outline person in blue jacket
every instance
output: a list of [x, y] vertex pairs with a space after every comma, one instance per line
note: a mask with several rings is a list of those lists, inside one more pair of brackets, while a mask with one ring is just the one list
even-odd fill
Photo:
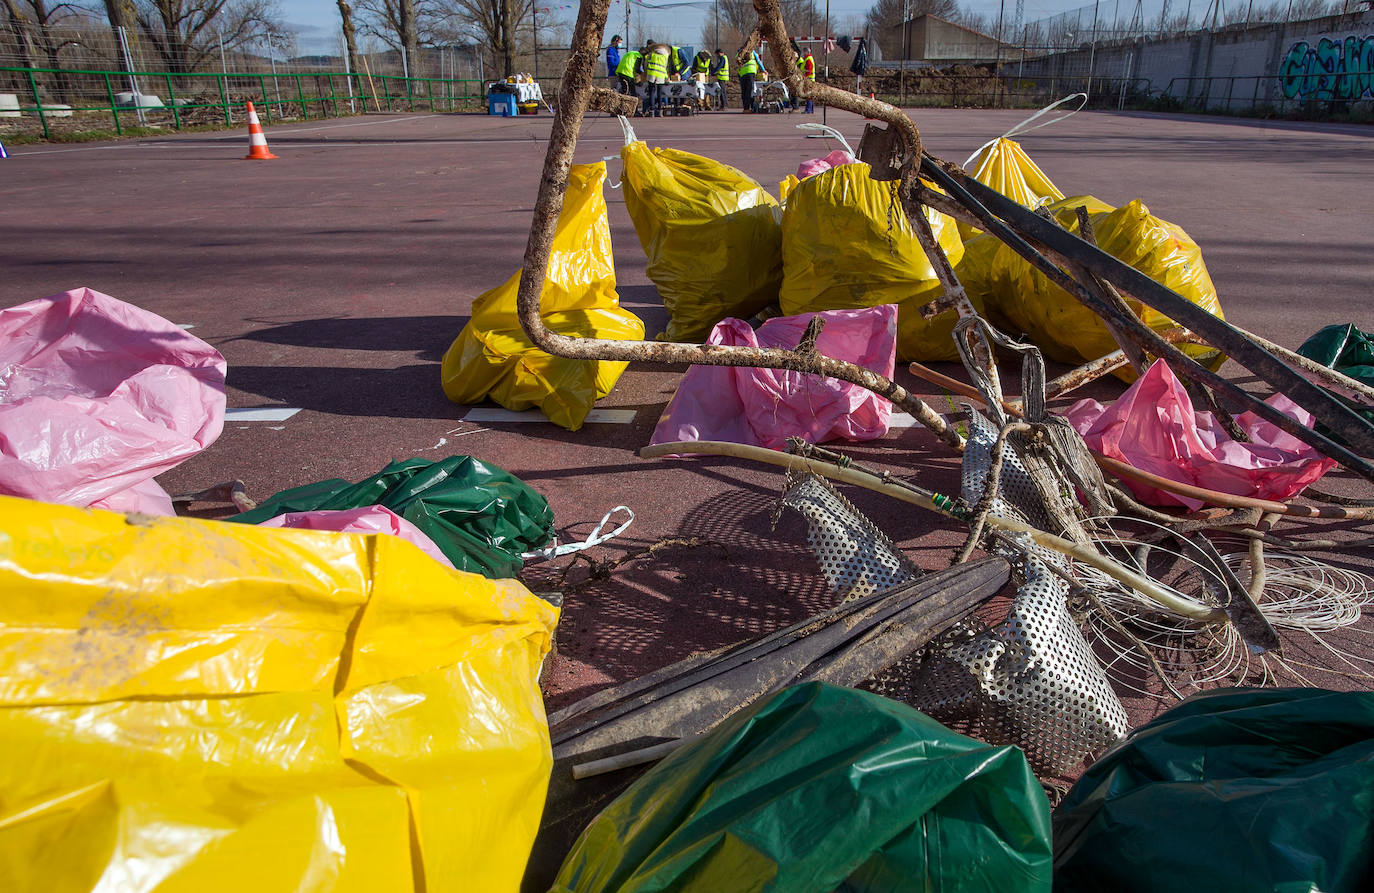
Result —
[[616, 71], [620, 61], [621, 55], [621, 36], [617, 34], [612, 37], [609, 45], [606, 50], [607, 76], [614, 81], [618, 75]]

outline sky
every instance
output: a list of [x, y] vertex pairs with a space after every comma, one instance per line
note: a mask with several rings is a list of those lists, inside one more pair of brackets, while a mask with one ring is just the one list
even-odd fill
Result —
[[[338, 9], [334, 0], [279, 0], [283, 18], [298, 36], [299, 53], [338, 53], [340, 44]], [[632, 31], [639, 35], [641, 23], [652, 32], [645, 35], [676, 44], [697, 45], [702, 27], [709, 16], [709, 8], [692, 7], [663, 10], [649, 10], [634, 3]], [[1025, 21], [1032, 21], [1084, 6], [1092, 0], [1024, 0]], [[874, 0], [829, 0], [832, 23], [855, 22], [861, 20]], [[1001, 0], [960, 0], [960, 8], [994, 19], [999, 13]], [[540, 9], [549, 8], [553, 14], [570, 22], [576, 15], [575, 0], [536, 0]], [[624, 30], [625, 0], [612, 0], [606, 37]], [[1101, 0], [1103, 16], [1115, 5], [1125, 17], [1134, 9], [1134, 0]], [[1148, 0], [1143, 4], [1146, 17], [1157, 17], [1163, 0]], [[1014, 0], [1006, 0], [1005, 16], [1013, 16]], [[1193, 0], [1194, 4], [1205, 6], [1208, 0]], [[818, 6], [824, 10], [825, 0], [817, 0]], [[1187, 0], [1171, 0], [1177, 5]], [[652, 3], [673, 0], [647, 0]], [[843, 33], [833, 26], [833, 33]]]

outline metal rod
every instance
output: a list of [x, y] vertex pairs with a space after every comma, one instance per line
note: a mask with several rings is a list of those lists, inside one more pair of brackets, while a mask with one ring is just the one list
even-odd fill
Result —
[[[1122, 291], [1201, 335], [1209, 343], [1266, 380], [1272, 387], [1289, 395], [1365, 455], [1374, 455], [1374, 428], [1335, 397], [1315, 385], [1247, 339], [1228, 324], [1127, 265], [970, 178], [959, 182], [932, 159], [925, 157], [920, 170], [972, 211], [984, 226], [1099, 316], [1115, 318], [1113, 312], [1026, 242], [1023, 234], [1118, 287]], [[1227, 394], [1233, 400], [1367, 478], [1374, 481], [1374, 468], [1356, 453], [1292, 419], [1178, 351], [1137, 320], [1122, 320], [1133, 334], [1145, 339], [1148, 351], [1167, 360], [1179, 372]]]
[[[593, 97], [609, 105], [619, 105], [620, 97], [603, 88], [593, 91], [592, 82], [609, 0], [587, 0], [579, 8], [571, 52], [561, 87], [520, 279], [517, 307], [521, 325], [535, 346], [553, 355], [582, 359], [598, 359], [793, 369], [833, 377], [874, 391], [905, 410], [947, 445], [962, 452], [964, 440], [936, 411], [896, 383], [865, 368], [820, 355], [781, 350], [678, 343], [575, 338], [556, 334], [545, 325], [539, 310], [555, 226], [560, 213], [580, 124]], [[780, 71], [788, 71], [786, 55], [791, 53], [778, 18], [773, 32], [783, 37], [770, 43]], [[821, 89], [838, 106], [848, 105], [859, 111], [858, 97], [828, 88]], [[892, 109], [892, 113], [906, 121], [913, 144], [920, 146], [914, 123]], [[791, 82], [804, 81], [793, 63], [788, 76]]]
[[[655, 444], [639, 451], [642, 458], [657, 458], [674, 454], [697, 453], [744, 458], [813, 473], [888, 495], [901, 501], [944, 515], [950, 514], [938, 505], [931, 496], [906, 487], [898, 487], [874, 475], [756, 446], [712, 441], [692, 441]], [[1200, 603], [1138, 574], [1092, 549], [1044, 531], [1016, 519], [1003, 517], [989, 513], [986, 520], [989, 525], [1008, 531], [1027, 534], [1035, 543], [1092, 566], [1134, 590], [1181, 615], [1204, 622], [1218, 622], [1227, 620], [1224, 611]]]

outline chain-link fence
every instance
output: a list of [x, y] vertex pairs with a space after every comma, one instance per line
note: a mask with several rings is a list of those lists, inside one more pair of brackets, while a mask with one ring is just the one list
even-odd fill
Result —
[[[389, 112], [404, 111], [456, 112], [477, 110], [485, 104], [485, 84], [479, 80], [410, 77], [366, 72], [355, 76], [340, 72], [246, 73], [210, 72], [187, 74], [0, 67], [0, 78], [21, 84], [21, 92], [0, 93], [0, 128], [7, 132], [40, 133], [46, 140], [72, 133], [109, 130], [118, 135], [136, 127], [181, 129], [195, 126], [244, 124], [246, 102], [254, 102], [264, 123], [338, 116], [373, 111]], [[42, 84], [61, 81], [62, 104], [49, 99]]]
[[[40, 134], [46, 139], [78, 132], [124, 132], [131, 127], [172, 127], [241, 123], [244, 102], [255, 101], [264, 122], [376, 111], [469, 111], [484, 107], [486, 81], [494, 76], [483, 49], [475, 44], [423, 46], [407, 59], [396, 50], [378, 49], [365, 39], [351, 60], [340, 42], [336, 53], [298, 55], [294, 36], [274, 34], [247, 39], [205, 28], [192, 42], [135, 28], [119, 28], [82, 13], [64, 13], [62, 20], [39, 23], [0, 16], [0, 134]], [[517, 71], [532, 72], [538, 55], [529, 45], [513, 59]], [[540, 47], [545, 75], [566, 48]], [[557, 94], [555, 78], [540, 79], [547, 98]]]
[[[293, 74], [344, 70], [347, 64], [341, 38], [329, 53], [302, 54], [297, 51], [295, 35], [287, 33], [244, 38], [209, 27], [190, 40], [164, 34], [150, 34], [138, 28], [113, 28], [102, 20], [74, 17], [51, 25], [0, 18], [0, 67], [49, 69]], [[411, 60], [403, 61], [398, 51], [372, 46], [372, 41], [361, 41], [359, 47], [357, 72], [401, 76], [480, 80], [489, 73], [480, 47], [471, 44], [420, 46]], [[533, 58], [529, 49], [516, 61], [527, 69]]]

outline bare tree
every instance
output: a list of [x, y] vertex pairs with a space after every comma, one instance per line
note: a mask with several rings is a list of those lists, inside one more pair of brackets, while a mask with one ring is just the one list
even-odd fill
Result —
[[733, 59], [735, 50], [744, 43], [747, 35], [741, 34], [726, 18], [724, 14], [720, 15], [718, 22], [714, 10], [707, 17], [703, 24], [700, 39], [700, 46], [713, 50], [717, 47], [725, 51], [726, 55]]
[[950, 15], [950, 20], [964, 27], [982, 34], [992, 35], [997, 28], [997, 17], [983, 15], [960, 8]]
[[53, 26], [77, 12], [78, 8], [68, 3], [58, 3], [50, 7], [45, 0], [0, 0], [0, 5], [6, 12], [23, 67], [34, 67], [35, 57], [41, 58], [41, 65], [56, 72], [53, 76], [57, 92], [64, 96], [71, 91], [67, 76], [62, 73], [59, 51], [72, 41], [63, 39], [53, 32]]
[[422, 37], [428, 38], [437, 8], [428, 0], [359, 0], [357, 8], [362, 29], [367, 33], [375, 36], [387, 45], [403, 54], [406, 70], [413, 75], [417, 72], [416, 64], [419, 45]]
[[440, 15], [466, 26], [491, 53], [494, 68], [504, 76], [515, 74], [515, 60], [518, 48], [518, 28], [532, 10], [532, 0], [441, 0]]
[[139, 29], [162, 61], [166, 71], [181, 74], [194, 72], [215, 52], [221, 41], [226, 48], [264, 41], [269, 35], [285, 32], [284, 26], [277, 18], [271, 0], [139, 0], [134, 12]]
[[3, 23], [14, 45], [14, 53], [22, 68], [33, 68], [34, 49], [32, 45], [28, 19], [18, 13], [17, 4], [6, 2], [0, 4], [0, 12], [4, 18]]
[[[806, 35], [823, 28], [824, 17], [814, 0], [780, 0], [783, 19], [790, 35]], [[721, 24], [721, 42], [726, 43], [727, 26], [730, 33], [746, 36], [752, 32], [759, 19], [751, 0], [722, 0], [719, 4]], [[733, 50], [722, 46], [732, 56]]]
[[103, 5], [110, 27], [117, 55], [120, 44], [119, 29], [124, 28], [126, 32], [134, 29], [136, 25], [136, 18], [133, 0], [103, 0]]
[[358, 69], [358, 56], [356, 38], [356, 31], [353, 8], [347, 0], [336, 0], [341, 20], [341, 29], [343, 34], [348, 65], [348, 70], [356, 76]]

